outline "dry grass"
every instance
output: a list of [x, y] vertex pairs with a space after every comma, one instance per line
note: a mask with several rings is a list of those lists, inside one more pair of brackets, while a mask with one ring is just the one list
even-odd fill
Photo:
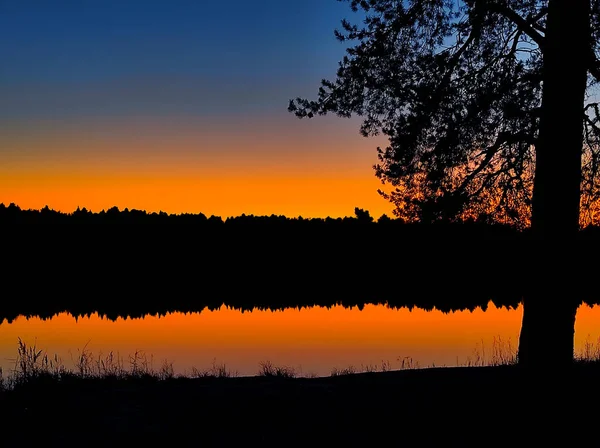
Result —
[[276, 366], [270, 361], [266, 361], [259, 364], [259, 370], [258, 375], [266, 377], [289, 378], [294, 378], [298, 376], [297, 372], [293, 368], [285, 366]]
[[465, 363], [461, 364], [457, 362], [457, 366], [477, 367], [490, 366], [515, 365], [517, 364], [517, 349], [513, 344], [511, 339], [505, 340], [499, 336], [493, 338], [492, 345], [489, 349], [482, 340], [480, 344], [477, 344], [473, 351], [473, 355], [468, 357]]
[[74, 367], [70, 370], [57, 355], [51, 356], [37, 347], [37, 341], [30, 345], [18, 338], [17, 356], [14, 360], [14, 368], [9, 376], [3, 376], [0, 369], [0, 388], [4, 390], [20, 385], [46, 379], [60, 381], [71, 378], [136, 379], [143, 379], [168, 380], [176, 377], [173, 364], [165, 360], [157, 370], [153, 368], [153, 359], [141, 351], [137, 351], [127, 357], [127, 361], [117, 353], [111, 352], [107, 355], [100, 354], [96, 356], [87, 348], [87, 343], [74, 357], [71, 353], [71, 359]]
[[238, 372], [228, 369], [224, 363], [217, 363], [215, 358], [211, 367], [205, 370], [201, 370], [195, 367], [192, 367], [191, 378], [229, 378], [238, 376]]
[[600, 337], [594, 341], [590, 338], [592, 337], [588, 335], [581, 351], [575, 354], [575, 358], [576, 362], [587, 363], [600, 362]]
[[[58, 355], [51, 356], [39, 348], [36, 341], [29, 345], [19, 338], [17, 346], [17, 355], [14, 360], [14, 367], [11, 372], [4, 372], [0, 367], [0, 392], [8, 390], [20, 385], [42, 380], [62, 381], [69, 378], [136, 379], [169, 380], [180, 377], [195, 378], [229, 378], [238, 376], [238, 372], [228, 369], [226, 365], [215, 360], [209, 368], [202, 370], [193, 367], [190, 375], [177, 375], [173, 363], [164, 360], [158, 369], [153, 368], [153, 358], [148, 356], [142, 351], [137, 351], [125, 358], [111, 351], [107, 354], [94, 355], [86, 345], [71, 358], [74, 368], [68, 369]], [[517, 361], [517, 350], [512, 341], [498, 337], [493, 339], [491, 347], [486, 346], [483, 341], [475, 346], [472, 354], [462, 363], [457, 359], [456, 367], [473, 367], [515, 365]], [[382, 360], [380, 364], [365, 364], [358, 368], [351, 366], [331, 369], [330, 376], [335, 377], [360, 373], [368, 373], [418, 369], [422, 367], [411, 357], [397, 357], [397, 365]], [[306, 378], [317, 378], [316, 374], [301, 375], [301, 371], [287, 366], [278, 366], [269, 361], [259, 363], [258, 376], [277, 378], [296, 378], [302, 376]], [[580, 351], [575, 353], [574, 360], [579, 363], [600, 363], [600, 338], [592, 340], [589, 336]]]
[[396, 370], [408, 370], [420, 368], [419, 363], [414, 361], [412, 357], [397, 357], [398, 365], [395, 369], [390, 361], [382, 360], [380, 364], [363, 364], [358, 368], [351, 365], [344, 368], [340, 368], [336, 367], [332, 369], [330, 376], [334, 377], [354, 374], [359, 373], [369, 373], [386, 372]]
[[354, 366], [349, 366], [345, 368], [333, 368], [330, 374], [331, 377], [336, 377], [340, 376], [351, 375], [359, 372], [357, 370]]
[[[492, 346], [488, 349], [483, 342], [476, 345], [472, 355], [468, 357], [462, 364], [457, 358], [456, 367], [475, 367], [509, 365], [515, 365], [517, 362], [517, 351], [510, 339], [506, 340], [499, 337], [493, 339]], [[361, 365], [360, 370], [352, 366], [344, 368], [334, 368], [331, 372], [331, 376], [351, 375], [357, 373], [362, 373], [385, 372], [395, 370], [414, 370], [423, 368], [419, 362], [409, 356], [402, 356], [397, 358], [397, 365], [393, 365], [388, 361], [382, 361], [380, 365], [371, 364]], [[445, 365], [439, 366], [432, 364], [426, 367], [446, 367]], [[600, 344], [597, 353], [600, 361]]]
[[364, 372], [370, 373], [381, 372], [386, 372], [392, 370], [391, 363], [388, 361], [384, 361], [382, 360], [380, 365], [372, 364], [361, 365], [361, 371]]
[[14, 360], [15, 366], [12, 377], [5, 382], [16, 384], [29, 381], [36, 379], [50, 377], [60, 378], [71, 373], [65, 367], [62, 361], [57, 355], [49, 356], [45, 351], [38, 349], [36, 340], [32, 345], [28, 345], [18, 337], [17, 356]]
[[400, 365], [399, 369], [402, 370], [410, 370], [419, 369], [420, 365], [418, 361], [415, 361], [412, 357], [406, 356], [407, 357], [398, 358]]

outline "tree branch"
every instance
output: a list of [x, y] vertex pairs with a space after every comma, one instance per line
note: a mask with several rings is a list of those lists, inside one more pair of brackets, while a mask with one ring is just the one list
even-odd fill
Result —
[[[456, 190], [459, 194], [464, 192], [473, 179], [489, 165], [493, 158], [504, 144], [509, 144], [524, 140], [529, 140], [529, 136], [525, 133], [521, 132], [516, 134], [512, 134], [507, 132], [500, 132], [497, 137], [494, 143], [479, 154], [486, 154], [486, 156], [479, 166], [466, 176], [462, 183]], [[533, 140], [529, 143], [534, 144]]]
[[527, 21], [534, 29], [540, 32], [545, 33], [546, 31], [544, 27], [538, 24], [539, 20], [546, 15], [547, 15], [548, 9], [547, 7], [542, 7], [539, 12], [535, 15], [528, 18]]
[[521, 16], [516, 12], [504, 4], [500, 4], [499, 2], [490, 2], [492, 3], [490, 7], [493, 11], [497, 12], [513, 22], [517, 25], [519, 29], [532, 39], [540, 48], [544, 47], [545, 40], [544, 36], [533, 27], [530, 22]]

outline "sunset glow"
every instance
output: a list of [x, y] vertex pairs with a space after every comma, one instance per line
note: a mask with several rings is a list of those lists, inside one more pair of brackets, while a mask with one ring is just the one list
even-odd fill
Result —
[[[226, 217], [244, 214], [316, 217], [352, 216], [354, 207], [368, 209], [376, 218], [384, 213], [391, 215], [391, 206], [376, 193], [381, 184], [372, 171], [376, 142], [361, 137], [345, 123], [323, 123], [295, 121], [291, 118], [272, 134], [265, 129], [236, 129], [237, 123], [232, 123], [232, 129], [202, 129], [201, 122], [182, 125], [156, 123], [152, 120], [132, 123], [127, 133], [121, 124], [94, 125], [85, 131], [69, 131], [66, 127], [55, 129], [47, 126], [28, 135], [9, 132], [0, 137], [0, 145], [5, 149], [0, 154], [0, 200], [7, 205], [12, 202], [25, 209], [39, 209], [47, 205], [58, 211], [71, 212], [80, 206], [96, 212], [112, 207], [181, 213], [201, 213]], [[339, 135], [333, 138], [336, 127]]]
[[[382, 306], [367, 305], [362, 311], [337, 306], [330, 309], [318, 307], [298, 310], [241, 312], [223, 307], [219, 310], [189, 314], [173, 313], [162, 317], [148, 316], [142, 319], [119, 319], [112, 321], [100, 317], [96, 314], [76, 320], [64, 312], [48, 321], [20, 318], [11, 323], [0, 323], [0, 357], [3, 368], [11, 368], [10, 360], [16, 353], [16, 341], [20, 337], [29, 344], [35, 343], [50, 354], [59, 353], [66, 365], [71, 365], [71, 358], [85, 347], [97, 355], [118, 352], [127, 361], [127, 356], [139, 350], [153, 356], [154, 365], [157, 369], [164, 360], [174, 363], [175, 369], [183, 374], [194, 366], [200, 369], [210, 368], [214, 360], [243, 375], [252, 375], [258, 371], [259, 363], [268, 360], [275, 364], [289, 366], [308, 374], [328, 375], [332, 369], [373, 365], [389, 362], [391, 367], [398, 368], [405, 357], [422, 366], [463, 364], [476, 361], [478, 355], [491, 362], [495, 341], [507, 350], [509, 344], [516, 350], [523, 309], [510, 310], [494, 307], [491, 303], [486, 311], [443, 313], [439, 311], [392, 309]], [[587, 339], [595, 343], [600, 334], [596, 324], [600, 318], [600, 308], [583, 305], [578, 312], [576, 328], [576, 348], [579, 352]]]

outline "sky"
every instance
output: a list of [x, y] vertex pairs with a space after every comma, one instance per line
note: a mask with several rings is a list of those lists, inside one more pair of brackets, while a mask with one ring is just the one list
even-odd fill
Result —
[[382, 186], [371, 166], [377, 162], [376, 147], [386, 141], [359, 136], [359, 118], [346, 119], [330, 116], [300, 120], [286, 110], [291, 97], [315, 98], [321, 78], [334, 79], [338, 61], [344, 56], [344, 47], [332, 34], [342, 19], [354, 16], [347, 3], [334, 0], [0, 0], [0, 202], [38, 210], [45, 206], [68, 213], [83, 207], [96, 212], [114, 206], [131, 209], [226, 216], [245, 214], [320, 217], [353, 216], [355, 206], [369, 210], [373, 216], [391, 215], [392, 206], [376, 193]]

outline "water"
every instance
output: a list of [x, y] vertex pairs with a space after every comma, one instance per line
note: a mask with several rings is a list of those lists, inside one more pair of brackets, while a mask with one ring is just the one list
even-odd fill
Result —
[[[128, 366], [128, 355], [142, 351], [157, 369], [165, 362], [172, 362], [176, 373], [190, 373], [193, 367], [203, 370], [222, 363], [240, 375], [257, 374], [261, 362], [269, 361], [275, 365], [291, 367], [302, 375], [329, 375], [333, 369], [345, 369], [353, 366], [357, 371], [372, 368], [399, 368], [404, 360], [420, 367], [464, 364], [492, 360], [494, 348], [516, 351], [523, 309], [496, 308], [491, 302], [486, 310], [446, 312], [404, 308], [394, 309], [381, 305], [367, 305], [362, 309], [338, 306], [264, 311], [241, 312], [224, 306], [214, 311], [206, 310], [196, 313], [171, 313], [164, 316], [150, 316], [110, 320], [96, 315], [76, 318], [65, 312], [48, 319], [19, 317], [10, 323], [6, 321], [0, 324], [0, 365], [6, 372], [14, 367], [18, 338], [61, 358], [67, 367], [74, 367], [73, 361], [84, 347], [95, 355], [119, 354]], [[581, 351], [586, 341], [595, 340], [599, 337], [600, 307], [582, 305], [578, 312], [576, 326], [576, 350]]]

